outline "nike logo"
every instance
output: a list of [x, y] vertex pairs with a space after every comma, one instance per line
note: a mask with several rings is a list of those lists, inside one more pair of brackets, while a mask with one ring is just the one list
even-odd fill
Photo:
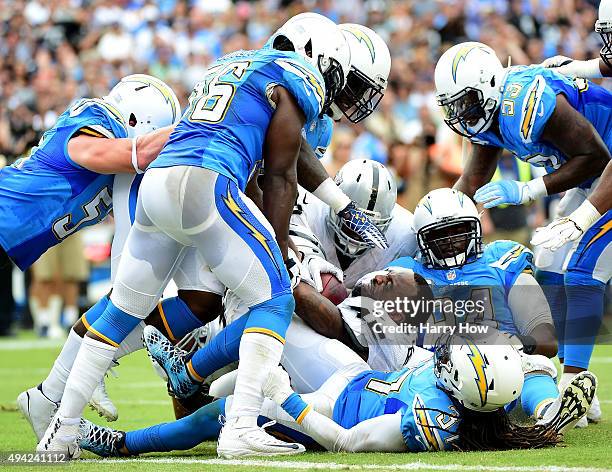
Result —
[[287, 443], [289, 444], [264, 444], [267, 446], [271, 447], [284, 448], [297, 450], [300, 447], [296, 444], [291, 444]]
[[305, 82], [302, 82], [303, 87], [309, 97], [310, 95], [311, 97], [312, 93], [308, 87]]

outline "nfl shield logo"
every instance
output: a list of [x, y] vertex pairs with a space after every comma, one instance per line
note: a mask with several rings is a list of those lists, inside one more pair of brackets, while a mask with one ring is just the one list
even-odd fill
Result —
[[456, 276], [456, 273], [454, 269], [447, 272], [446, 276], [448, 280], [455, 280]]

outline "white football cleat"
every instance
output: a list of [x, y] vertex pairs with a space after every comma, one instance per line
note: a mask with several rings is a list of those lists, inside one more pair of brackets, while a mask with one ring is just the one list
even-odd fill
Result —
[[80, 418], [65, 418], [56, 413], [42, 438], [37, 445], [36, 452], [41, 453], [50, 453], [65, 454], [64, 460], [69, 460], [78, 458], [81, 454], [81, 450], [77, 443], [79, 434]]
[[297, 443], [290, 443], [278, 440], [266, 432], [265, 428], [275, 423], [274, 421], [267, 423], [261, 427], [256, 426], [252, 426], [250, 422], [247, 426], [242, 420], [251, 420], [251, 418], [235, 418], [237, 419], [228, 420], [223, 427], [218, 438], [217, 453], [220, 458], [230, 459], [249, 456], [267, 456], [292, 455], [305, 452], [305, 447]]
[[118, 418], [118, 410], [110, 398], [107, 392], [105, 382], [105, 378], [102, 378], [96, 387], [89, 402], [91, 409], [97, 412], [100, 417], [104, 417], [109, 422], [116, 421]]
[[541, 419], [536, 424], [548, 424], [554, 426], [558, 433], [562, 435], [570, 429], [576, 426], [579, 421], [586, 420], [586, 414], [593, 400], [597, 385], [597, 379], [595, 375], [588, 371], [584, 371], [575, 375], [563, 390], [561, 390], [557, 399], [548, 408]]
[[35, 434], [38, 442], [42, 438], [59, 406], [59, 403], [53, 401], [44, 395], [42, 388], [42, 384], [20, 393], [17, 399], [17, 404], [19, 409], [30, 424]]
[[595, 395], [591, 404], [591, 406], [587, 414], [587, 418], [588, 422], [597, 423], [602, 419], [602, 413], [600, 403], [597, 395]]

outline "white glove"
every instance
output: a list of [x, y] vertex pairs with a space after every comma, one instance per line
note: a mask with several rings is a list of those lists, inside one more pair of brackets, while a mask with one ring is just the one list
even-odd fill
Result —
[[314, 284], [314, 287], [320, 294], [323, 290], [323, 286], [321, 276], [322, 273], [326, 273], [331, 274], [337, 278], [341, 283], [343, 280], [343, 271], [339, 268], [317, 255], [312, 254], [310, 255], [306, 255], [302, 261], [302, 267], [306, 268]]
[[553, 251], [558, 249], [567, 243], [579, 239], [584, 233], [589, 228], [602, 216], [587, 198], [569, 217], [558, 218], [554, 220], [546, 227], [537, 229], [531, 241], [534, 246], [541, 246], [546, 249]]
[[285, 265], [287, 269], [290, 278], [292, 291], [300, 282], [301, 278], [302, 266], [297, 256], [293, 250], [289, 246], [288, 251], [288, 256], [285, 261]]
[[562, 55], [557, 55], [546, 59], [539, 65], [546, 68], [556, 68], [567, 64], [573, 61], [573, 59]]

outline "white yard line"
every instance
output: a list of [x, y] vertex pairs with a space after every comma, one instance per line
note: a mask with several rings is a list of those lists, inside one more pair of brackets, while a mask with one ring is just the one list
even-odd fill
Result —
[[102, 460], [84, 460], [78, 462], [96, 462], [100, 464], [113, 463], [127, 463], [132, 462], [156, 464], [196, 464], [200, 465], [260, 467], [268, 469], [273, 468], [306, 469], [359, 470], [386, 470], [390, 469], [401, 470], [432, 470], [465, 471], [522, 472], [540, 471], [545, 472], [598, 472], [611, 471], [612, 469], [580, 467], [558, 466], [500, 466], [449, 464], [436, 464], [417, 461], [409, 463], [381, 465], [373, 464], [347, 464], [332, 462], [284, 461], [246, 460], [202, 459], [181, 458], [177, 457], [169, 458], [106, 459]]
[[0, 351], [27, 350], [57, 348], [62, 346], [65, 340], [57, 339], [33, 339], [29, 340], [6, 340], [0, 341]]

